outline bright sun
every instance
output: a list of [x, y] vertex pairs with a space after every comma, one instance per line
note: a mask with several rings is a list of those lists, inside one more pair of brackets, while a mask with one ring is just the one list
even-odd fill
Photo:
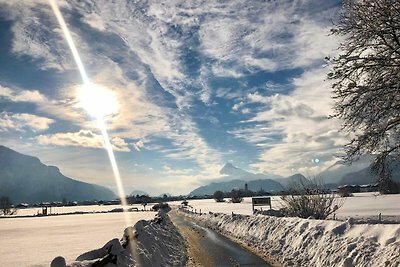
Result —
[[103, 118], [108, 115], [118, 113], [119, 105], [115, 93], [109, 89], [103, 86], [94, 83], [90, 83], [79, 87], [77, 93], [79, 101], [79, 106], [87, 111], [89, 115], [90, 115], [99, 119]]

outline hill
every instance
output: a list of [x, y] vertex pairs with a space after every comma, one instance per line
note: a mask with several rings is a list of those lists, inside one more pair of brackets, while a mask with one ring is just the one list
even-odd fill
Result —
[[110, 189], [100, 186], [75, 180], [63, 175], [57, 167], [53, 166], [48, 166], [42, 163], [38, 158], [21, 154], [4, 146], [0, 146], [0, 196], [8, 196], [13, 203], [27, 202], [30, 203], [41, 202], [60, 201], [64, 198], [69, 201], [98, 200], [110, 200], [116, 197]]
[[[322, 178], [325, 184], [331, 184], [335, 187], [339, 185], [354, 184], [358, 184], [358, 185], [374, 183], [376, 182], [378, 177], [376, 173], [372, 169], [372, 163], [374, 159], [374, 155], [362, 155], [359, 160], [354, 162], [350, 165], [346, 164], [340, 160], [316, 176]], [[390, 159], [395, 163], [392, 166], [392, 180], [400, 182], [400, 166], [395, 159]]]
[[[367, 184], [374, 183], [378, 180], [378, 175], [373, 171], [371, 165], [367, 167], [356, 172], [349, 173], [343, 176], [341, 180], [341, 184]], [[391, 178], [393, 181], [400, 182], [400, 165], [395, 165], [397, 166], [393, 166], [392, 173], [391, 172], [392, 177]]]
[[360, 171], [366, 168], [371, 164], [374, 159], [375, 158], [371, 155], [362, 155], [359, 160], [354, 162], [350, 165], [345, 163], [341, 160], [338, 161], [334, 164], [317, 175], [317, 177], [320, 177], [325, 183], [334, 184], [341, 184], [342, 182], [342, 178], [346, 175]]

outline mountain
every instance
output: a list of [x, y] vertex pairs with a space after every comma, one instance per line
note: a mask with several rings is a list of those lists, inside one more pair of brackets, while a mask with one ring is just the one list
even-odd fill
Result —
[[226, 192], [230, 191], [233, 189], [244, 189], [246, 182], [249, 190], [256, 191], [263, 189], [264, 191], [271, 192], [281, 191], [283, 188], [282, 184], [274, 180], [277, 179], [282, 179], [285, 181], [302, 179], [306, 178], [300, 174], [295, 175], [287, 178], [283, 178], [279, 176], [274, 175], [258, 174], [251, 173], [234, 166], [230, 163], [228, 163], [220, 170], [220, 174], [225, 175], [215, 179], [221, 182], [214, 182], [207, 185], [201, 186], [190, 192], [190, 195], [210, 195], [218, 190]]
[[277, 175], [266, 173], [257, 173], [257, 174], [246, 171], [235, 166], [230, 163], [228, 163], [223, 166], [219, 172], [222, 175], [212, 180], [215, 182], [225, 182], [233, 180], [243, 180], [247, 182], [252, 180], [263, 179], [275, 179], [282, 178], [282, 177]]
[[224, 175], [233, 176], [241, 176], [252, 175], [252, 174], [248, 172], [236, 167], [230, 163], [226, 163], [223, 168], [220, 170], [220, 174]]
[[[374, 183], [378, 180], [378, 175], [373, 171], [371, 165], [367, 167], [356, 172], [349, 173], [343, 176], [340, 182], [340, 184], [369, 184]], [[394, 181], [400, 182], [400, 166], [398, 165], [394, 165], [392, 171], [392, 175], [391, 179]]]
[[108, 200], [115, 199], [115, 195], [110, 189], [93, 184], [78, 181], [64, 176], [56, 166], [48, 166], [40, 162], [38, 158], [21, 154], [4, 146], [0, 146], [0, 196], [8, 196], [13, 203], [28, 202], [28, 203], [60, 201], [64, 198], [69, 201], [98, 200]]
[[359, 160], [354, 162], [350, 165], [346, 164], [342, 161], [338, 161], [334, 164], [320, 173], [317, 177], [320, 177], [326, 183], [337, 184], [341, 184], [342, 182], [342, 178], [346, 175], [352, 173], [357, 172], [366, 168], [373, 162], [374, 158], [372, 155], [362, 155]]
[[[366, 184], [375, 183], [377, 180], [377, 174], [372, 171], [372, 163], [375, 157], [372, 155], [362, 155], [360, 159], [354, 162], [350, 166], [341, 161], [336, 162], [336, 163], [320, 173], [317, 177], [320, 177], [327, 184], [333, 184], [335, 188], [339, 185], [352, 184]], [[392, 177], [393, 181], [400, 181], [400, 166], [397, 164], [393, 164]], [[397, 162], [395, 159], [391, 159], [396, 163]]]
[[308, 180], [301, 174], [294, 174], [294, 175], [284, 178], [275, 178], [274, 180], [278, 182], [284, 186], [284, 187], [288, 187], [293, 186], [300, 184], [307, 184]]

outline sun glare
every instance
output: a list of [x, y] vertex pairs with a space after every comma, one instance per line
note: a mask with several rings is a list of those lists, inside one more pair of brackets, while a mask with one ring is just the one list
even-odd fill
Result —
[[103, 86], [97, 84], [91, 83], [80, 86], [77, 93], [79, 101], [78, 106], [86, 110], [89, 115], [94, 117], [98, 119], [101, 119], [108, 115], [118, 113], [119, 105], [115, 93], [111, 90]]

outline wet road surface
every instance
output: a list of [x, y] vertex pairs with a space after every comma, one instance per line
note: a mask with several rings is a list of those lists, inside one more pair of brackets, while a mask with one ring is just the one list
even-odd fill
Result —
[[188, 266], [203, 266], [210, 267], [214, 266], [218, 267], [237, 266], [260, 266], [269, 267], [271, 266], [261, 258], [217, 232], [199, 225], [188, 218], [173, 210], [170, 214], [171, 219], [188, 243], [189, 261]]

